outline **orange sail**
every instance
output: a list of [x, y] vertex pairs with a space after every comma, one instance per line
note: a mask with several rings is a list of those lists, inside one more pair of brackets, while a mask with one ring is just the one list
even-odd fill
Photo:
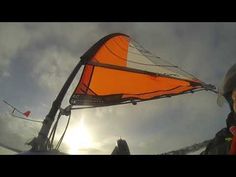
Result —
[[194, 90], [204, 89], [205, 84], [190, 74], [182, 70], [178, 67], [154, 55], [145, 49], [130, 37], [124, 34], [116, 33], [115, 34], [111, 34], [103, 38], [88, 50], [81, 58], [86, 61], [81, 78], [70, 99], [70, 104], [75, 105], [86, 105], [95, 106], [121, 104], [128, 102], [136, 102], [172, 96], [190, 92]]

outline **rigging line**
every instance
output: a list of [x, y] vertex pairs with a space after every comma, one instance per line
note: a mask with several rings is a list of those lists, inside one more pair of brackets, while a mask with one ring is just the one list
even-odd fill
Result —
[[[167, 70], [169, 71], [185, 77], [191, 77], [193, 79], [201, 81], [197, 78], [197, 77], [192, 74], [191, 74], [184, 70], [180, 68], [180, 67], [173, 64], [169, 62], [166, 62], [171, 65]], [[159, 65], [160, 67], [164, 66], [168, 67], [170, 65]], [[151, 59], [150, 59], [151, 61], [153, 60]], [[166, 61], [164, 60], [163, 60], [164, 62]]]
[[[135, 46], [129, 46], [136, 49], [139, 51], [141, 50], [143, 52], [150, 53], [154, 56], [156, 55], [154, 55], [148, 50], [142, 46], [142, 45], [132, 38], [131, 37], [131, 41], [134, 41], [131, 43]], [[156, 56], [158, 58], [162, 58], [157, 56]]]
[[[135, 42], [133, 43], [134, 47], [133, 48], [137, 49], [139, 52], [143, 54], [143, 56], [145, 56], [150, 60], [153, 62], [153, 61], [154, 60], [149, 57], [158, 58], [161, 62], [168, 63], [170, 65], [176, 66], [175, 65], [164, 59], [158, 56], [156, 56], [146, 49], [140, 44], [133, 39], [131, 40]], [[150, 56], [144, 53], [149, 53], [153, 56]]]
[[[120, 43], [124, 44], [124, 42], [123, 38], [120, 37], [122, 36], [117, 36], [116, 39], [119, 39]], [[127, 40], [129, 44], [130, 40], [130, 37], [124, 37], [126, 38], [125, 41], [125, 46], [126, 44]]]
[[[81, 83], [83, 87], [84, 86], [87, 90], [88, 91], [92, 92], [95, 96], [98, 96], [94, 91], [83, 83]], [[86, 93], [88, 92], [83, 92]]]
[[48, 138], [48, 140], [46, 144], [48, 144], [49, 140], [50, 140], [55, 129], [55, 123], [52, 129]]
[[[120, 56], [115, 53], [108, 47], [107, 46], [105, 43], [104, 45], [111, 53], [112, 54], [117, 57], [119, 58], [117, 59], [123, 60], [130, 63], [133, 63], [141, 65], [149, 66], [153, 66], [154, 68], [154, 66], [165, 67], [173, 67], [178, 68], [178, 66], [172, 65], [163, 65], [151, 64], [147, 64], [138, 62], [131, 60], [127, 60], [127, 59]], [[149, 60], [150, 62], [150, 59]]]
[[168, 78], [181, 80], [183, 81], [192, 82], [190, 83], [194, 82], [195, 84], [195, 82], [199, 83], [199, 81], [195, 81], [191, 80], [178, 77], [178, 74], [177, 77], [174, 77], [173, 74], [166, 74], [156, 73], [144, 70], [137, 69], [126, 67], [119, 66], [108, 64], [99, 63], [95, 63], [92, 61], [91, 61], [86, 64], [90, 65], [94, 65], [100, 67], [108, 68], [109, 69], [113, 69], [129, 72], [133, 72], [143, 74], [145, 74], [156, 77], [164, 77]]
[[56, 126], [56, 125], [58, 118], [57, 119], [52, 129], [48, 138], [47, 144], [49, 142], [55, 130]]
[[84, 86], [82, 84], [84, 83], [81, 83], [80, 91], [84, 94], [86, 94], [86, 93], [82, 87]]
[[[53, 143], [56, 131], [58, 123], [58, 121], [56, 121], [53, 131], [51, 140], [49, 148], [51, 150], [53, 146]], [[59, 119], [58, 118], [58, 120], [59, 120]]]
[[143, 47], [143, 46], [133, 39], [132, 38], [133, 44], [132, 42], [133, 46], [130, 45], [130, 47], [135, 49], [139, 51], [141, 53], [146, 56], [150, 56], [148, 55], [147, 54], [147, 53], [151, 55], [151, 57], [153, 57], [163, 60], [164, 61], [166, 61], [160, 58], [162, 57], [156, 56], [153, 54], [148, 50]]
[[[104, 104], [97, 106], [91, 106], [77, 107], [72, 108], [71, 110], [85, 109], [94, 108], [104, 107], [118, 105], [129, 104], [133, 102], [130, 101], [126, 101], [128, 102], [122, 102], [114, 104]], [[138, 102], [140, 101], [135, 101]]]
[[[134, 41], [133, 45], [136, 46], [133, 48], [135, 48], [142, 53], [142, 50], [146, 52], [148, 52], [152, 54], [153, 55], [152, 53], [147, 50], [140, 44], [133, 39], [130, 40]], [[178, 67], [180, 71], [186, 74], [187, 74], [192, 77], [198, 80], [199, 80], [197, 77], [192, 74], [188, 73], [188, 72], [183, 70], [179, 67], [177, 65], [177, 69]], [[165, 62], [171, 65], [175, 65], [170, 62], [161, 58], [162, 57], [157, 57], [164, 62]], [[147, 57], [152, 61], [152, 59], [150, 59], [148, 55], [142, 54]], [[141, 52], [140, 50], [141, 47]]]
[[25, 121], [30, 121], [40, 123], [44, 122], [43, 121], [39, 121], [31, 119], [27, 119], [19, 116], [17, 116], [12, 113], [9, 113], [14, 117], [20, 119], [27, 120]]
[[88, 90], [90, 86], [93, 76], [95, 66], [92, 66], [92, 69], [89, 80], [87, 86], [88, 84], [87, 90], [86, 88], [86, 93], [88, 93]]
[[59, 114], [56, 122], [54, 126], [54, 129], [51, 141], [50, 146], [50, 151], [52, 149], [53, 145], [53, 143], [55, 135], [57, 128], [59, 120], [62, 114], [61, 115], [61, 110], [60, 113], [59, 112], [60, 116]]
[[161, 92], [165, 92], [166, 91], [166, 92], [174, 90], [183, 86], [178, 86], [167, 90], [159, 90], [150, 92], [135, 94], [123, 93], [123, 95], [143, 95], [155, 93]]
[[58, 115], [55, 123], [50, 133], [49, 138], [48, 138], [46, 143], [46, 147], [48, 147], [48, 143], [50, 145], [49, 149], [50, 147], [50, 151], [53, 145], [54, 138], [55, 134], [59, 119], [61, 115], [61, 110]]
[[[83, 94], [87, 94], [88, 92], [89, 91], [93, 93], [93, 94], [97, 96], [97, 94], [88, 87], [88, 86], [81, 82], [82, 83], [77, 84], [80, 86], [80, 90]], [[88, 91], [83, 90], [85, 89]], [[82, 89], [82, 87], [83, 87], [83, 88]]]
[[155, 55], [141, 46], [140, 44], [134, 41], [136, 43], [129, 44], [129, 47], [137, 50], [140, 54], [133, 52], [131, 52], [131, 50], [128, 51], [131, 53], [133, 53], [138, 55], [145, 56], [148, 58], [150, 57], [155, 58], [163, 62], [163, 61], [166, 62], [165, 60], [164, 60], [160, 57]]
[[[197, 77], [190, 73], [184, 70], [177, 66], [178, 69], [182, 72], [189, 75], [190, 76], [198, 80], [199, 80]], [[147, 50], [140, 44], [133, 39], [131, 39], [135, 42], [134, 46], [135, 46], [137, 50], [141, 50], [137, 48], [138, 46], [136, 45], [140, 45], [140, 49], [141, 48], [145, 51], [149, 51]], [[167, 60], [165, 60], [160, 57], [161, 60], [171, 65], [173, 65], [176, 66]], [[144, 54], [144, 56], [148, 57], [151, 61], [152, 61], [149, 57]]]
[[90, 65], [94, 65], [94, 66], [106, 68], [111, 69], [119, 70], [129, 72], [133, 72], [143, 74], [147, 74], [153, 76], [160, 76], [164, 74], [162, 74], [156, 73], [143, 70], [137, 69], [126, 67], [125, 67], [114, 65], [109, 64], [95, 63], [91, 61], [86, 64]]
[[[176, 94], [171, 94], [159, 96], [144, 100], [139, 100], [141, 99], [137, 100], [136, 98], [134, 99], [131, 100], [136, 102], [136, 103], [140, 102], [144, 102], [152, 100], [164, 98], [168, 98], [174, 96], [186, 94], [200, 92], [198, 91], [207, 90], [204, 88], [196, 88], [196, 89], [189, 91], [184, 91], [180, 93]], [[129, 104], [133, 102], [129, 101], [126, 100], [126, 102], [122, 102], [111, 104], [104, 104], [96, 106], [92, 106], [76, 107], [70, 109], [72, 110], [84, 109], [95, 108], [104, 107], [118, 105]], [[210, 91], [212, 91], [211, 89]]]
[[[166, 90], [166, 92], [174, 90], [183, 86], [176, 86], [176, 87], [165, 90], [160, 90], [148, 92], [141, 93], [135, 94], [125, 93], [119, 94], [119, 93], [116, 95], [143, 95], [155, 93], [161, 92], [165, 92]], [[95, 95], [98, 96], [100, 95]]]
[[[114, 41], [122, 50], [126, 51], [126, 49], [121, 46], [115, 39]], [[122, 43], [125, 45], [126, 45], [126, 42], [125, 44], [124, 43], [121, 39], [120, 38], [118, 35], [117, 39], [121, 42], [119, 43]], [[127, 39], [128, 43], [130, 42], [128, 41]]]
[[7, 101], [3, 100], [2, 101], [12, 108], [13, 108], [13, 111], [12, 112], [16, 111], [22, 114], [24, 114], [24, 113], [20, 111], [16, 108], [9, 104]]
[[[156, 56], [149, 51], [136, 41], [134, 39], [130, 39], [134, 42], [132, 43], [134, 46], [135, 47], [131, 47], [137, 49], [139, 52], [144, 53], [150, 53], [152, 56], [151, 57], [157, 58], [163, 62], [167, 63], [171, 65], [175, 65], [166, 60], [158, 56]], [[148, 57], [149, 59], [149, 55], [143, 54], [143, 55]]]
[[53, 143], [50, 139], [51, 139], [52, 135], [55, 131], [56, 129], [54, 124], [54, 127], [53, 127], [49, 136], [46, 142], [46, 147], [49, 147], [49, 150], [51, 150]]
[[[71, 114], [70, 114], [68, 119], [67, 124], [63, 133], [58, 143], [59, 144], [57, 144], [55, 149], [58, 150], [63, 140], [64, 136], [66, 132], [71, 118]], [[71, 109], [72, 109], [72, 108], [71, 107]]]
[[[145, 95], [155, 93], [166, 91], [167, 91], [167, 92], [181, 87], [182, 86], [177, 86], [177, 87], [167, 90], [161, 90], [150, 92], [138, 94], [129, 94], [123, 93], [125, 94], [118, 94], [121, 95], [126, 95], [130, 97], [127, 97], [120, 99], [118, 104], [120, 104], [122, 102], [126, 101], [131, 100], [131, 104], [134, 99], [144, 100], [141, 98], [134, 97], [140, 95]], [[193, 91], [194, 90], [201, 89], [203, 88], [201, 87], [202, 88], [196, 87], [191, 89], [193, 89], [192, 91], [185, 91], [187, 90], [177, 93], [169, 94], [167, 93], [161, 96], [160, 95], [158, 96], [152, 97], [155, 98], [164, 97], [168, 97], [184, 93], [185, 92], [192, 93]], [[100, 98], [103, 99], [102, 95]], [[84, 107], [87, 108], [91, 108], [89, 107]], [[204, 87], [203, 90], [205, 90]], [[106, 105], [105, 101], [104, 102]]]
[[[219, 94], [219, 91], [214, 90], [212, 89], [208, 89], [211, 91], [215, 93], [215, 94]], [[208, 90], [207, 88], [206, 90]]]
[[[140, 52], [138, 53], [134, 52], [130, 50], [127, 52], [135, 55], [144, 56], [145, 56], [149, 58], [150, 57], [152, 57], [160, 60], [161, 58], [152, 54], [152, 53], [147, 51], [143, 51], [139, 49], [135, 48], [137, 47], [132, 47], [130, 44], [129, 47], [131, 47], [137, 50], [138, 51]], [[147, 54], [144, 54], [145, 53]]]
[[[120, 46], [121, 45], [114, 40], [113, 42], [120, 48], [124, 51], [126, 51], [128, 50], [124, 48]], [[144, 54], [140, 53], [133, 52], [129, 50], [128, 53], [131, 53], [136, 55], [143, 56], [143, 55]], [[150, 56], [150, 57], [154, 57], [159, 58], [159, 57], [152, 55], [153, 54], [149, 52], [151, 55]], [[133, 48], [137, 49], [134, 47], [133, 47], [129, 44], [129, 47]], [[140, 52], [139, 49], [138, 51]]]
[[[130, 96], [134, 96], [134, 100], [135, 98], [135, 96], [142, 95], [144, 96], [144, 95], [157, 93], [160, 92], [165, 92], [166, 91], [166, 92], [174, 90], [179, 88], [182, 86], [178, 86], [167, 90], [159, 90], [155, 91], [142, 93], [136, 94], [131, 94], [127, 93], [117, 94], [120, 95], [125, 95], [129, 97], [127, 97], [125, 99], [129, 100], [133, 97], [130, 97]], [[102, 96], [99, 98], [103, 100], [103, 102], [105, 102], [103, 96]], [[198, 88], [194, 88], [192, 89], [196, 89]], [[169, 94], [164, 94], [167, 95]]]

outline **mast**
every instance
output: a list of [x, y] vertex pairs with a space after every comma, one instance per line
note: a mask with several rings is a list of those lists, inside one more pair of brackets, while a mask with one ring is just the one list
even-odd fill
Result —
[[71, 84], [77, 73], [81, 67], [85, 62], [85, 60], [83, 59], [81, 59], [69, 76], [64, 85], [60, 91], [58, 95], [54, 101], [51, 108], [49, 112], [45, 118], [43, 122], [43, 124], [38, 134], [38, 137], [33, 140], [33, 142], [31, 142], [32, 147], [32, 151], [47, 151], [46, 143], [47, 141], [47, 137], [48, 135], [55, 118], [55, 116], [57, 112], [60, 107], [64, 97]]
[[122, 35], [127, 36], [127, 35], [120, 33], [114, 33], [106, 36], [101, 39], [96, 43], [85, 53], [80, 57], [81, 59], [69, 76], [61, 90], [58, 95], [54, 101], [50, 110], [48, 114], [45, 118], [43, 122], [43, 124], [39, 132], [37, 137], [35, 138], [28, 144], [32, 146], [31, 152], [32, 151], [47, 151], [47, 145], [48, 135], [55, 118], [55, 116], [61, 105], [63, 99], [66, 93], [72, 82], [82, 65], [86, 64], [86, 62], [96, 54], [96, 53], [105, 42], [111, 38], [118, 35]]

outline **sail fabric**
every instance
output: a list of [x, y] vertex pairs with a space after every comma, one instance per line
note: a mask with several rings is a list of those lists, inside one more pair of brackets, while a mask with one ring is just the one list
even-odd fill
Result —
[[75, 105], [91, 105], [93, 106], [117, 104], [135, 100], [140, 101], [148, 100], [163, 97], [176, 95], [197, 89], [202, 88], [202, 82], [190, 74], [182, 70], [178, 67], [166, 61], [159, 57], [155, 56], [150, 52], [145, 49], [139, 44], [127, 35], [118, 33], [106, 36], [89, 49], [81, 58], [86, 60], [81, 78], [70, 99], [70, 104]]

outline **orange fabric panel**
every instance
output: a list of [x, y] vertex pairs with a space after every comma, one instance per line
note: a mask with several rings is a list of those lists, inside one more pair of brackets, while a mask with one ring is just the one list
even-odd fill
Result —
[[[122, 94], [124, 94], [122, 98], [133, 97], [144, 99], [149, 99], [153, 97], [168, 94], [175, 94], [180, 93], [184, 91], [191, 90], [193, 87], [186, 81], [179, 80], [171, 78], [151, 76], [149, 75], [124, 71], [106, 68], [95, 66], [94, 69], [92, 79], [90, 85], [90, 89], [98, 95]], [[155, 92], [157, 93], [150, 93]], [[139, 94], [141, 95], [134, 95]]]
[[125, 36], [117, 36], [110, 39], [106, 42], [102, 46], [91, 60], [94, 62], [98, 61], [97, 62], [109, 64], [121, 66], [127, 66], [127, 59], [129, 42], [129, 38]]
[[92, 76], [93, 68], [95, 66], [87, 65], [86, 65], [83, 71], [83, 73], [81, 77], [81, 79], [78, 86], [77, 87], [75, 93], [79, 94], [83, 94], [83, 93], [87, 92], [87, 88], [89, 84], [91, 76]]
[[[106, 37], [99, 41], [88, 51], [82, 56], [85, 62], [85, 67], [79, 83], [74, 92], [71, 98], [71, 103], [79, 105], [82, 104], [86, 105], [87, 104], [97, 105], [102, 104], [115, 104], [126, 101], [130, 99], [138, 99], [145, 100], [155, 98], [160, 96], [177, 95], [186, 91], [190, 91], [198, 88], [202, 88], [201, 81], [188, 81], [175, 78], [168, 78], [168, 76], [156, 76], [155, 71], [147, 68], [143, 70], [146, 64], [146, 60], [150, 60], [148, 64], [152, 61], [148, 58], [137, 56], [142, 54], [132, 49], [129, 53], [138, 54], [133, 57], [138, 61], [131, 61], [135, 64], [133, 66], [131, 62], [127, 66], [127, 61], [129, 47], [135, 47], [130, 44], [130, 37], [120, 34]], [[139, 63], [143, 61], [144, 63], [141, 67], [136, 67], [138, 62]], [[183, 78], [187, 78], [191, 79], [191, 77], [187, 77], [183, 74]], [[173, 69], [173, 74], [176, 72]], [[132, 55], [128, 56], [132, 58]]]

